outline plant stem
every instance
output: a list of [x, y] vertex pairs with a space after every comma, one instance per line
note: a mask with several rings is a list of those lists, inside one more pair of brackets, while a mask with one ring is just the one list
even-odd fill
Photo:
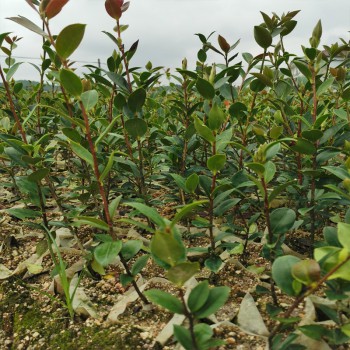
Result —
[[95, 147], [92, 140], [90, 126], [87, 114], [84, 105], [80, 100], [79, 105], [82, 111], [82, 113], [86, 130], [86, 135], [88, 140], [90, 151], [92, 155], [93, 159], [93, 167], [96, 180], [98, 184], [100, 194], [102, 198], [105, 217], [109, 228], [109, 232], [113, 239], [118, 239], [113, 229], [113, 223], [110, 216], [108, 206], [108, 202], [105, 191], [103, 185], [100, 180], [100, 173], [98, 167], [98, 162]]
[[25, 132], [22, 126], [21, 122], [15, 109], [14, 103], [12, 98], [10, 90], [2, 69], [1, 64], [0, 65], [0, 73], [3, 84], [5, 88], [6, 93], [10, 106], [11, 111], [15, 120], [18, 130], [19, 130], [22, 137], [23, 142], [27, 144], [27, 141]]

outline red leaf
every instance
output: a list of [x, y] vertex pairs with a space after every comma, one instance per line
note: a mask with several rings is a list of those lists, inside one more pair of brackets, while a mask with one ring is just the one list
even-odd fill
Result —
[[105, 7], [108, 14], [113, 18], [117, 20], [121, 17], [122, 13], [122, 7], [124, 3], [124, 0], [106, 0], [105, 3]]
[[64, 6], [69, 0], [51, 0], [45, 9], [45, 14], [48, 19], [50, 19], [54, 17], [61, 11]]

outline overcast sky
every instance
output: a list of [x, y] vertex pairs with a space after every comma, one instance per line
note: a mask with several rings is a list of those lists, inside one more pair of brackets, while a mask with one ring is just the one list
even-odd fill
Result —
[[[295, 18], [298, 22], [296, 29], [286, 38], [285, 45], [289, 52], [301, 54], [300, 45], [307, 46], [312, 31], [318, 20], [322, 19], [323, 33], [321, 44], [329, 45], [343, 38], [349, 41], [350, 19], [350, 0], [130, 0], [131, 5], [128, 11], [124, 13], [120, 23], [131, 26], [123, 35], [127, 49], [135, 40], [140, 39], [139, 48], [132, 62], [132, 66], [143, 66], [150, 60], [154, 66], [159, 65], [169, 68], [181, 67], [182, 58], [187, 57], [190, 67], [194, 68], [197, 52], [202, 46], [195, 33], [201, 33], [208, 36], [212, 31], [216, 31], [211, 42], [216, 44], [217, 34], [222, 34], [231, 45], [240, 38], [242, 40], [235, 52], [249, 52], [257, 55], [262, 52], [253, 39], [253, 27], [263, 22], [259, 10], [271, 15], [273, 11], [279, 15], [287, 11], [302, 10]], [[99, 57], [103, 64], [115, 48], [114, 44], [102, 31], [113, 32], [114, 20], [105, 13], [104, 0], [70, 0], [59, 15], [51, 20], [52, 33], [57, 34], [68, 24], [77, 23], [87, 24], [85, 36], [81, 45], [71, 58], [76, 61], [95, 63]], [[0, 32], [10, 31], [19, 36], [23, 37], [13, 55], [34, 58], [32, 59], [18, 58], [17, 61], [38, 63], [41, 52], [41, 41], [40, 36], [5, 18], [7, 17], [24, 16], [41, 26], [39, 17], [24, 0], [0, 0]], [[28, 64], [24, 64], [15, 75], [15, 79], [25, 79], [38, 80], [38, 72]], [[209, 56], [210, 61], [222, 63], [219, 55]], [[0, 63], [4, 65], [4, 54], [0, 52]], [[77, 62], [77, 66], [82, 66], [84, 62]]]

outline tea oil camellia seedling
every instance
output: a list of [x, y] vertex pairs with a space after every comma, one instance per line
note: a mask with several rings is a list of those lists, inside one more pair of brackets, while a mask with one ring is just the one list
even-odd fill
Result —
[[[106, 0], [100, 9], [109, 15], [111, 31], [103, 31], [111, 45], [111, 54], [103, 68], [89, 64], [85, 73], [77, 74], [73, 56], [83, 41], [88, 24], [73, 23], [53, 34], [50, 20], [69, 10], [64, 0], [26, 0], [27, 4], [38, 14], [36, 23], [20, 15], [8, 19], [36, 33], [42, 42], [41, 63], [35, 66], [40, 82], [27, 86], [14, 78], [21, 62], [16, 62], [14, 53], [20, 39], [12, 33], [0, 33], [0, 48], [7, 58], [1, 63], [0, 170], [2, 200], [0, 215], [0, 290], [1, 339], [13, 348], [49, 346], [52, 340], [42, 329], [41, 345], [21, 331], [20, 320], [26, 320], [27, 304], [21, 301], [23, 292], [34, 304], [45, 298], [61, 320], [68, 317], [60, 346], [70, 348], [76, 334], [87, 334], [83, 320], [107, 327], [124, 322], [133, 337], [121, 336], [112, 344], [93, 337], [84, 343], [85, 348], [156, 348], [198, 350], [244, 347], [275, 350], [346, 347], [350, 340], [350, 108], [349, 42], [343, 39], [328, 45], [322, 45], [322, 22], [316, 24], [300, 57], [288, 51], [284, 40], [296, 27], [298, 10], [281, 15], [261, 13], [263, 22], [251, 30], [260, 51], [258, 55], [238, 51], [240, 42], [213, 32], [207, 36], [198, 32], [199, 46], [194, 71], [184, 58], [174, 73], [148, 61], [143, 68], [132, 65], [139, 41], [127, 46], [123, 39], [130, 2], [120, 0]], [[23, 313], [20, 317], [5, 293], [12, 284], [21, 286], [15, 303]], [[217, 62], [208, 62], [208, 51], [217, 54]]]

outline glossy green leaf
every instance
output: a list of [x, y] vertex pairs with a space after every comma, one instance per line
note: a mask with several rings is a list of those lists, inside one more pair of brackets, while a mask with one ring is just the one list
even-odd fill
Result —
[[221, 125], [225, 122], [226, 118], [225, 114], [222, 109], [218, 106], [216, 102], [215, 101], [209, 113], [208, 118], [208, 124], [210, 129], [213, 130], [217, 130], [223, 126]]
[[199, 176], [195, 173], [193, 173], [186, 179], [185, 186], [189, 193], [194, 193], [199, 183]]
[[296, 215], [294, 211], [292, 209], [286, 208], [278, 208], [273, 211], [270, 215], [270, 221], [272, 233], [277, 236], [285, 233], [293, 227], [296, 219]]
[[293, 283], [292, 268], [295, 264], [301, 261], [300, 259], [294, 256], [288, 255], [284, 255], [286, 256], [279, 257], [273, 262], [272, 269], [272, 277], [278, 286], [282, 291], [288, 295], [292, 296], [296, 296], [299, 292], [295, 291]]
[[339, 222], [337, 226], [337, 231], [338, 239], [341, 245], [345, 248], [350, 252], [350, 224]]
[[181, 287], [192, 277], [200, 270], [200, 266], [198, 262], [184, 262], [176, 265], [172, 267], [168, 270], [166, 274], [166, 278], [177, 286]]
[[141, 109], [145, 103], [146, 99], [146, 93], [145, 89], [141, 88], [138, 89], [131, 93], [128, 99], [128, 105], [131, 111], [135, 113], [141, 110]]
[[222, 264], [222, 261], [220, 257], [216, 255], [213, 255], [206, 259], [204, 263], [205, 267], [206, 267], [211, 271], [216, 273], [217, 272], [218, 272]]
[[308, 140], [312, 142], [316, 142], [318, 140], [323, 136], [323, 132], [321, 130], [313, 129], [311, 130], [306, 130], [302, 132], [302, 136], [303, 138]]
[[212, 84], [208, 81], [201, 78], [198, 78], [196, 83], [196, 87], [201, 96], [206, 99], [213, 99], [215, 95], [215, 90]]
[[204, 318], [209, 316], [217, 312], [219, 308], [223, 306], [227, 300], [229, 296], [230, 290], [230, 288], [225, 286], [220, 286], [222, 287], [215, 287], [210, 289], [208, 298], [204, 304], [199, 310], [194, 313], [197, 319]]
[[320, 279], [321, 275], [321, 270], [319, 265], [316, 261], [311, 259], [306, 259], [308, 260], [303, 260], [298, 262], [292, 266], [292, 268], [291, 272], [294, 278], [303, 284], [307, 286], [309, 286], [316, 282]]
[[94, 165], [93, 158], [92, 154], [85, 148], [81, 145], [71, 140], [70, 143], [70, 144], [72, 150], [77, 156], [86, 161], [89, 165], [93, 166]]
[[199, 135], [211, 144], [215, 142], [215, 137], [212, 130], [210, 129], [205, 125], [203, 123], [198, 117], [195, 117], [194, 125], [196, 130]]
[[59, 78], [60, 76], [60, 81], [64, 89], [70, 94], [75, 97], [79, 97], [82, 93], [83, 91], [83, 87], [81, 79], [72, 71], [64, 68], [63, 67], [60, 71]]
[[265, 28], [261, 26], [254, 26], [254, 36], [255, 40], [259, 46], [266, 50], [272, 43], [272, 36], [270, 32]]
[[47, 37], [47, 35], [41, 28], [31, 21], [25, 17], [21, 16], [17, 16], [19, 17], [10, 17], [6, 19], [8, 19], [15, 22], [32, 31], [44, 37]]
[[150, 257], [150, 255], [148, 254], [144, 254], [146, 255], [143, 255], [136, 260], [131, 269], [131, 272], [134, 276], [141, 272], [142, 269], [146, 266], [148, 261]]
[[122, 198], [122, 195], [119, 196], [115, 198], [109, 203], [109, 207], [108, 208], [110, 217], [113, 218], [118, 207]]
[[171, 223], [170, 227], [172, 227], [184, 217], [189, 214], [195, 209], [204, 204], [209, 202], [206, 200], [202, 200], [200, 201], [196, 201], [192, 203], [186, 205], [181, 208], [175, 215]]
[[32, 173], [28, 176], [28, 180], [34, 182], [40, 183], [40, 181], [46, 177], [49, 173], [50, 171], [50, 169], [46, 168], [40, 168]]
[[300, 72], [309, 80], [313, 79], [312, 78], [312, 74], [310, 70], [307, 65], [303, 62], [302, 61], [294, 60], [293, 62]]
[[250, 73], [254, 76], [266, 86], [272, 87], [273, 86], [273, 82], [272, 82], [271, 78], [270, 78], [264, 74], [260, 73]]
[[132, 118], [134, 119], [130, 119], [125, 122], [125, 129], [127, 130], [128, 134], [135, 138], [139, 138], [143, 136], [144, 136], [147, 131], [147, 124], [143, 119], [139, 118]]
[[40, 217], [42, 214], [40, 212], [29, 209], [23, 208], [10, 208], [12, 209], [7, 209], [7, 213], [12, 216], [13, 216], [22, 220], [29, 218], [33, 218]]
[[110, 242], [105, 242], [97, 246], [94, 250], [94, 257], [96, 261], [104, 267], [105, 267], [114, 262], [118, 255], [122, 247], [122, 242], [120, 241], [112, 241]]
[[316, 95], [318, 98], [322, 96], [328, 89], [330, 89], [335, 79], [333, 77], [328, 79], [323, 82], [322, 83], [317, 89]]
[[209, 290], [210, 292], [209, 284], [207, 280], [201, 282], [195, 287], [193, 289], [190, 294], [188, 298], [188, 302], [187, 303], [190, 310], [193, 313], [197, 311], [201, 308], [203, 307], [209, 296]]
[[95, 90], [88, 90], [90, 91], [86, 91], [81, 94], [81, 100], [83, 104], [86, 111], [88, 111], [95, 107], [98, 101], [98, 92]]
[[174, 325], [174, 335], [177, 341], [183, 346], [185, 350], [193, 350], [193, 344], [191, 335], [189, 330], [186, 328], [182, 326], [178, 325]]
[[56, 50], [58, 55], [64, 60], [65, 60], [77, 49], [81, 42], [84, 36], [86, 24], [71, 24], [66, 27], [61, 31], [57, 37], [56, 42]]
[[314, 144], [307, 140], [301, 138], [297, 138], [295, 144], [290, 145], [290, 148], [294, 151], [303, 154], [315, 154], [316, 152], [316, 148], [314, 145]]
[[264, 166], [265, 169], [264, 174], [264, 179], [266, 183], [269, 183], [274, 177], [276, 172], [276, 168], [275, 164], [271, 161], [268, 161]]
[[184, 312], [184, 308], [182, 304], [179, 299], [169, 293], [156, 289], [151, 289], [144, 292], [144, 293], [148, 300], [168, 310], [173, 313], [179, 314], [183, 314]]
[[214, 175], [218, 172], [222, 170], [225, 166], [226, 160], [226, 155], [224, 154], [217, 154], [208, 158], [207, 165], [208, 169], [213, 172]]
[[103, 183], [105, 178], [106, 178], [110, 171], [113, 165], [114, 159], [114, 152], [112, 152], [109, 157], [108, 160], [107, 164], [100, 176], [99, 180], [102, 184]]
[[175, 237], [173, 233], [157, 231], [151, 241], [150, 248], [153, 255], [160, 260], [165, 263], [171, 266], [174, 266], [184, 261], [186, 255], [186, 251], [185, 247], [181, 241]]
[[77, 216], [75, 219], [74, 223], [79, 226], [83, 224], [84, 224], [100, 229], [107, 231], [109, 231], [109, 227], [107, 223], [99, 219], [91, 217], [85, 216]]
[[66, 137], [75, 142], [80, 144], [82, 138], [80, 134], [76, 129], [70, 128], [62, 128], [62, 132]]
[[138, 240], [130, 240], [123, 243], [123, 245], [121, 251], [121, 253], [123, 257], [125, 260], [129, 260], [135, 256], [140, 250], [141, 249], [143, 244], [142, 241]]
[[156, 210], [156, 209], [150, 207], [142, 203], [132, 202], [125, 203], [125, 205], [131, 206], [137, 210], [143, 215], [147, 217], [157, 225], [162, 228], [163, 227], [165, 227], [165, 223], [164, 219], [160, 216]]

